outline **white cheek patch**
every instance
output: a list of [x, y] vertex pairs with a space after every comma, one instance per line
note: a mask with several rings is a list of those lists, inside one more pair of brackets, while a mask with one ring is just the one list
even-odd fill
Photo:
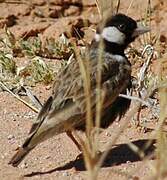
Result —
[[107, 27], [103, 29], [101, 36], [107, 41], [119, 44], [122, 45], [120, 44], [124, 44], [125, 38], [125, 34], [121, 32], [115, 27], [111, 26], [113, 27], [109, 26], [111, 27]]

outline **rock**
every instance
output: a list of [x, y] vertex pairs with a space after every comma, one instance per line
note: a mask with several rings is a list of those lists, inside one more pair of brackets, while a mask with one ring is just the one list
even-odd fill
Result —
[[6, 138], [9, 140], [11, 140], [15, 138], [14, 135], [10, 135]]
[[88, 7], [92, 6], [96, 6], [96, 0], [84, 0], [83, 2], [83, 6], [88, 6]]
[[37, 7], [31, 11], [31, 13], [33, 17], [37, 17], [41, 18], [48, 17], [48, 10], [45, 8], [37, 8]]
[[62, 176], [66, 177], [70, 175], [69, 172], [64, 172], [63, 171]]
[[82, 5], [82, 0], [50, 0], [49, 3], [51, 4], [64, 6], [67, 5]]
[[69, 29], [70, 29], [71, 25], [70, 24], [72, 20], [68, 18], [62, 18], [60, 19], [47, 28], [42, 35], [42, 36], [44, 39], [49, 38], [47, 39], [51, 38], [58, 39], [60, 35]]
[[21, 164], [20, 167], [21, 168], [23, 169], [28, 168], [28, 164], [25, 162]]
[[1, 5], [0, 3], [0, 10], [1, 8], [0, 14], [0, 18], [6, 18], [13, 15], [14, 16], [16, 17], [21, 16], [25, 16], [29, 14], [30, 14], [31, 10], [31, 9], [30, 5], [26, 4], [16, 4], [18, 5], [14, 4], [16, 5], [6, 3], [2, 3]]
[[64, 16], [70, 16], [75, 15], [79, 15], [81, 12], [79, 7], [71, 5], [72, 6], [68, 6], [70, 7], [64, 11]]
[[33, 5], [42, 6], [46, 4], [46, 0], [35, 0], [31, 1]]
[[42, 33], [45, 29], [49, 27], [50, 23], [46, 22], [41, 22], [39, 23], [29, 23], [27, 26], [23, 25], [17, 25], [13, 27], [10, 29], [13, 34], [14, 34], [16, 39], [22, 38], [26, 38], [25, 39], [31, 36], [36, 36], [40, 33]]

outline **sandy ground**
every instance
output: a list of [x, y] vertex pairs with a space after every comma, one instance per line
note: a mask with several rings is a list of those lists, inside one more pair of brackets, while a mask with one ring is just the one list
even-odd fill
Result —
[[[36, 114], [19, 102], [6, 92], [0, 92], [0, 175], [0, 179], [5, 180], [30, 179], [46, 179], [67, 180], [71, 179], [78, 180], [87, 179], [87, 173], [84, 168], [83, 159], [75, 159], [80, 153], [68, 137], [64, 134], [59, 135], [41, 144], [28, 155], [18, 168], [11, 167], [8, 162], [18, 146], [23, 142], [36, 116]], [[35, 35], [39, 33], [43, 38], [51, 36], [57, 38], [62, 33], [66, 31], [71, 31], [71, 23], [77, 23], [77, 19], [84, 18], [90, 20], [91, 27], [95, 27], [99, 20], [96, 8], [93, 1], [84, 1], [84, 5], [82, 11], [80, 5], [72, 2], [80, 2], [78, 1], [63, 1], [68, 4], [64, 8], [61, 1], [55, 0], [47, 1], [51, 4], [47, 4], [45, 0], [35, 0], [30, 3], [13, 4], [9, 1], [6, 3], [0, 3], [0, 31], [3, 35], [3, 30], [4, 24], [8, 24], [9, 29], [15, 34], [17, 38], [24, 36], [28, 34]], [[129, 122], [128, 128], [122, 133], [116, 144], [112, 149], [109, 154], [99, 173], [99, 179], [115, 179], [119, 180], [128, 179], [143, 180], [148, 178], [153, 174], [156, 162], [154, 158], [149, 158], [149, 160], [141, 160], [139, 156], [128, 147], [127, 143], [133, 142], [140, 148], [150, 137], [150, 131], [145, 132], [140, 129], [135, 127], [132, 122]], [[167, 14], [167, 1], [153, 0], [152, 3], [153, 14], [151, 19], [153, 32], [155, 34], [159, 32], [166, 38], [167, 32], [166, 20]], [[127, 10], [131, 0], [127, 0], [126, 3], [121, 4], [120, 11], [124, 13], [129, 12], [127, 13], [138, 20], [145, 11], [146, 4], [146, 0], [138, 0], [137, 2], [133, 2], [132, 6]], [[123, 120], [123, 119], [119, 122], [115, 122], [106, 130], [101, 134], [100, 143], [101, 151], [105, 151], [107, 144], [117, 132]], [[42, 102], [46, 100], [51, 91], [47, 86], [39, 84], [31, 90], [35, 93]], [[148, 154], [154, 152], [154, 144], [144, 153]], [[86, 40], [88, 41], [93, 37], [91, 32], [84, 36]], [[60, 13], [63, 11], [65, 18], [58, 18]], [[155, 128], [156, 121], [153, 120], [152, 124]], [[147, 114], [142, 114], [142, 116], [147, 116]], [[88, 32], [90, 28], [86, 28]]]

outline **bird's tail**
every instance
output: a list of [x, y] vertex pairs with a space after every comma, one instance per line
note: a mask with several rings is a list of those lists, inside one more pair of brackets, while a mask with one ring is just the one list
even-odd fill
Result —
[[32, 149], [25, 148], [21, 147], [20, 146], [15, 154], [11, 159], [8, 164], [10, 164], [15, 167], [17, 167], [25, 157]]
[[[14, 156], [13, 156], [8, 164], [10, 164], [15, 167], [17, 167], [28, 153], [38, 144], [43, 140], [40, 135], [34, 136], [36, 135], [36, 134], [39, 128], [43, 122], [48, 112], [49, 111], [52, 104], [52, 97], [50, 97], [44, 105], [40, 111], [40, 112], [36, 121], [32, 126], [32, 127], [29, 133], [29, 137], [27, 138], [22, 146], [23, 147], [18, 148], [18, 149]], [[35, 138], [33, 137], [35, 136]]]

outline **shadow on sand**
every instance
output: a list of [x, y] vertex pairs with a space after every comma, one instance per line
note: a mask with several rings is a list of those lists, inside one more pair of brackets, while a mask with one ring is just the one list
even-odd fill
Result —
[[[141, 161], [141, 159], [138, 154], [133, 151], [129, 146], [128, 144], [120, 144], [110, 150], [107, 157], [104, 162], [102, 166], [103, 168], [107, 167], [111, 167], [115, 165], [119, 165], [128, 162], [126, 161], [131, 162]], [[85, 171], [85, 168], [83, 158], [81, 157], [69, 162], [66, 164], [60, 167], [57, 167], [53, 169], [43, 172], [33, 172], [30, 174], [23, 175], [26, 177], [31, 177], [37, 175], [48, 174], [52, 173], [56, 171], [60, 171], [67, 170], [75, 167], [76, 171]], [[131, 142], [144, 152], [145, 156], [145, 157], [149, 155], [154, 153], [155, 148], [154, 146], [155, 140], [149, 140], [145, 139], [143, 140], [139, 140]]]

